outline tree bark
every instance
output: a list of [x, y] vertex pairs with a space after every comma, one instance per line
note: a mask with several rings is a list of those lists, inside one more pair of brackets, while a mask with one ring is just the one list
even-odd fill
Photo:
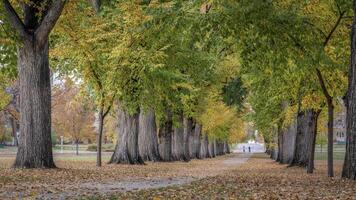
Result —
[[193, 121], [191, 118], [184, 118], [183, 121], [183, 128], [184, 126], [183, 133], [183, 151], [184, 149], [183, 156], [184, 156], [183, 158], [186, 162], [190, 161], [190, 136], [192, 131], [192, 127]]
[[314, 163], [315, 149], [317, 132], [318, 118], [321, 111], [321, 110], [317, 111], [310, 111], [309, 115], [310, 115], [308, 120], [310, 124], [308, 124], [309, 132], [308, 130], [307, 141], [306, 141], [308, 144], [307, 150], [308, 158], [307, 169], [307, 173], [313, 173], [314, 167]]
[[315, 141], [314, 140], [316, 133], [316, 124], [317, 112], [314, 111], [310, 109], [303, 112], [299, 112], [297, 118], [297, 131], [296, 135], [295, 148], [293, 160], [291, 164], [291, 166], [296, 166], [305, 167], [307, 166], [309, 161], [310, 151], [315, 151], [315, 144], [309, 141]]
[[20, 111], [21, 115], [20, 120], [20, 137], [19, 146], [16, 159], [14, 166], [21, 168], [54, 168], [55, 166], [53, 159], [51, 137], [51, 100], [50, 71], [48, 61], [48, 42], [46, 42], [44, 46], [39, 46], [36, 41], [26, 41], [24, 45], [19, 48], [18, 55], [20, 90]]
[[[18, 63], [20, 86], [20, 137], [19, 146], [14, 166], [20, 168], [54, 168], [55, 166], [53, 159], [51, 136], [51, 98], [50, 73], [48, 57], [48, 41], [49, 35], [60, 15], [66, 1], [36, 1], [23, 6], [24, 23], [8, 0], [3, 0], [3, 4], [9, 21], [12, 26], [17, 32], [22, 42], [18, 49]], [[40, 5], [46, 9], [39, 10]]]
[[138, 143], [139, 151], [141, 158], [145, 161], [153, 161], [155, 162], [160, 160], [158, 145], [157, 130], [156, 125], [155, 114], [153, 110], [150, 110], [145, 113], [141, 111], [140, 113], [139, 120], [139, 130]]
[[346, 107], [346, 150], [344, 164], [342, 173], [342, 177], [354, 180], [356, 180], [356, 0], [354, 0], [353, 7], [354, 12], [354, 16], [351, 31], [351, 56], [349, 70], [349, 81], [348, 90], [345, 101]]
[[316, 68], [316, 72], [319, 80], [320, 85], [324, 94], [327, 103], [328, 109], [328, 150], [327, 148], [328, 156], [327, 162], [328, 164], [328, 175], [329, 177], [333, 177], [334, 176], [333, 163], [333, 125], [334, 113], [334, 109], [333, 100], [327, 89], [323, 78], [321, 72], [318, 68]]
[[230, 153], [229, 150], [229, 146], [227, 141], [224, 141], [223, 144], [223, 153], [225, 154], [229, 154]]
[[76, 155], [79, 155], [79, 140], [77, 139], [75, 140], [76, 150]]
[[212, 158], [216, 157], [215, 144], [215, 139], [211, 139], [213, 140], [209, 140], [209, 148], [208, 146], [209, 153], [209, 157]]
[[209, 143], [208, 136], [207, 134], [203, 134], [201, 137], [200, 148], [199, 157], [197, 158], [202, 159], [209, 158]]
[[194, 141], [195, 155], [196, 153], [195, 157], [198, 158], [199, 158], [200, 154], [201, 147], [201, 143], [202, 131], [201, 133], [202, 128], [201, 124], [197, 123], [194, 130]]
[[283, 161], [283, 132], [281, 127], [279, 127], [278, 130], [278, 153], [276, 161], [282, 163]]
[[159, 149], [161, 160], [167, 162], [172, 161], [172, 137], [173, 127], [172, 114], [170, 110], [166, 111], [166, 117], [165, 121], [161, 126], [159, 130], [159, 141], [160, 139]]
[[97, 139], [96, 137], [97, 145], [97, 161], [96, 165], [97, 167], [101, 167], [102, 163], [102, 136], [103, 132], [104, 118], [104, 114], [103, 107], [101, 107], [98, 114], [98, 122]]
[[115, 150], [109, 162], [111, 164], [144, 164], [144, 160], [140, 157], [138, 147], [139, 122], [139, 114], [137, 113], [131, 115], [127, 112], [119, 108], [118, 114], [119, 124], [118, 136], [118, 140], [116, 145]]
[[192, 131], [190, 137], [190, 142], [190, 158], [193, 159], [198, 158], [200, 153], [200, 139], [201, 129], [201, 125], [195, 122], [196, 123], [193, 123]]
[[181, 113], [178, 117], [178, 126], [174, 128], [172, 139], [172, 159], [175, 160], [185, 160], [184, 153], [184, 127], [183, 123], [184, 123], [183, 115]]
[[101, 1], [99, 0], [89, 0], [89, 1], [96, 13], [98, 13], [100, 11], [101, 5]]

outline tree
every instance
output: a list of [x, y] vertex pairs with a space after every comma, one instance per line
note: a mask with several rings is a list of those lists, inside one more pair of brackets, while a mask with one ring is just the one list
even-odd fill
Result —
[[355, 82], [356, 76], [356, 1], [353, 1], [353, 5], [352, 7], [354, 12], [353, 21], [351, 28], [351, 50], [349, 72], [349, 79], [348, 90], [346, 96], [346, 106], [347, 110], [346, 123], [347, 124], [346, 129], [346, 151], [344, 164], [342, 173], [342, 177], [351, 179], [356, 180], [356, 138], [355, 125], [356, 115], [355, 111], [356, 95], [356, 86]]
[[60, 86], [54, 89], [54, 94], [52, 98], [53, 106], [52, 108], [53, 128], [58, 135], [66, 137], [71, 139], [76, 146], [76, 154], [79, 154], [78, 146], [80, 141], [83, 141], [83, 139], [91, 139], [94, 135], [93, 120], [94, 122], [93, 104], [89, 99], [85, 97], [85, 91], [81, 92], [79, 87], [77, 87], [71, 79], [67, 78], [65, 80], [63, 88]]
[[20, 86], [20, 94], [21, 98], [20, 107], [21, 118], [20, 125], [20, 140], [19, 147], [14, 166], [22, 168], [51, 168], [55, 167], [53, 160], [51, 138], [51, 129], [50, 74], [48, 55], [48, 42], [49, 35], [60, 15], [66, 2], [65, 0], [43, 1], [31, 1], [24, 3], [21, 7], [24, 14], [22, 21], [18, 13], [8, 0], [3, 0], [2, 5], [7, 15], [6, 23], [10, 23], [16, 31], [20, 43], [18, 53], [18, 59]]

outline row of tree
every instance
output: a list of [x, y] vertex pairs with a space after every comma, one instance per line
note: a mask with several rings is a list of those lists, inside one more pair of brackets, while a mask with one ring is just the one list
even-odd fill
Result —
[[[232, 42], [227, 40], [226, 29], [219, 30], [213, 27], [220, 25], [216, 14], [208, 16], [211, 6], [200, 2], [119, 1], [103, 2], [91, 1], [91, 6], [85, 1], [68, 2], [59, 0], [49, 1], [32, 1], [12, 4], [7, 0], [2, 2], [2, 46], [19, 47], [17, 52], [10, 49], [3, 54], [17, 55], [17, 58], [5, 59], [2, 68], [14, 68], [13, 63], [17, 63], [20, 95], [20, 136], [18, 152], [14, 166], [24, 168], [55, 167], [50, 139], [52, 124], [56, 130], [70, 132], [73, 138], [81, 131], [86, 130], [80, 125], [90, 119], [86, 108], [81, 106], [89, 97], [93, 102], [93, 109], [96, 113], [97, 139], [97, 166], [101, 165], [101, 147], [105, 118], [111, 114], [117, 119], [119, 128], [116, 148], [110, 163], [123, 163], [140, 164], [145, 160], [159, 160], [168, 161], [212, 157], [228, 152], [228, 142], [237, 141], [241, 136], [243, 123], [238, 124], [244, 96], [242, 83], [237, 76], [237, 68], [226, 47]], [[74, 100], [71, 95], [61, 99], [67, 103], [59, 105], [55, 93], [51, 95], [51, 74], [57, 74], [64, 79], [70, 79], [79, 89], [72, 90], [82, 101]], [[61, 107], [66, 111], [53, 113], [51, 118], [51, 111], [54, 106]]]
[[[353, 115], [350, 111], [351, 107], [350, 92], [354, 90], [352, 80], [354, 52], [353, 46], [355, 41], [351, 39], [351, 56], [349, 31], [354, 15], [354, 7], [350, 1], [330, 1], [305, 2], [287, 1], [276, 3], [266, 2], [259, 6], [251, 7], [250, 16], [260, 20], [250, 22], [251, 26], [248, 32], [252, 30], [256, 34], [243, 42], [246, 49], [242, 52], [246, 82], [249, 86], [251, 93], [249, 101], [254, 111], [250, 116], [258, 129], [262, 132], [268, 145], [268, 150], [278, 162], [307, 167], [308, 173], [312, 173], [314, 168], [314, 156], [316, 135], [327, 121], [328, 143], [328, 176], [334, 176], [333, 164], [334, 120], [334, 112], [343, 110], [343, 98], [346, 103], [347, 117], [347, 139], [345, 164], [343, 171], [343, 177], [355, 179], [356, 170], [352, 167], [355, 162], [355, 150], [354, 143], [355, 133], [352, 127]], [[349, 64], [350, 56], [353, 61]], [[349, 83], [346, 75], [349, 74]], [[350, 64], [350, 68], [346, 67]]]

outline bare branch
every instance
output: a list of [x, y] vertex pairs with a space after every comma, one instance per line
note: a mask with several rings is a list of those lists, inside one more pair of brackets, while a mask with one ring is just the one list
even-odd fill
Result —
[[3, 0], [4, 7], [8, 17], [10, 21], [10, 23], [13, 27], [13, 28], [17, 30], [18, 33], [22, 40], [23, 39], [25, 38], [27, 34], [24, 24], [13, 7], [12, 7], [11, 3], [7, 0]]
[[67, 0], [54, 0], [52, 3], [52, 4], [46, 15], [42, 21], [40, 26], [39, 27], [35, 32], [36, 38], [40, 43], [40, 45], [44, 43], [45, 42], [44, 38], [47, 38], [49, 34], [55, 25], [62, 12], [62, 11]]

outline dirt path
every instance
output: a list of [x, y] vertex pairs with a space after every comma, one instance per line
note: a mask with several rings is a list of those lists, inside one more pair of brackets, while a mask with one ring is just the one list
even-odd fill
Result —
[[[0, 199], [16, 198], [55, 199], [71, 199], [80, 197], [97, 195], [101, 196], [126, 191], [136, 191], [144, 189], [149, 189], [188, 184], [192, 182], [206, 177], [219, 175], [233, 169], [247, 161], [252, 154], [232, 154], [211, 159], [199, 160], [193, 160], [188, 163], [181, 162], [167, 163], [149, 163], [143, 166], [117, 165], [105, 165], [101, 168], [96, 168], [93, 161], [82, 162], [78, 161], [58, 161], [57, 164], [62, 169], [54, 170], [22, 170], [0, 169], [0, 173], [13, 173], [13, 176], [0, 178]], [[2, 182], [6, 184], [1, 187]]]

